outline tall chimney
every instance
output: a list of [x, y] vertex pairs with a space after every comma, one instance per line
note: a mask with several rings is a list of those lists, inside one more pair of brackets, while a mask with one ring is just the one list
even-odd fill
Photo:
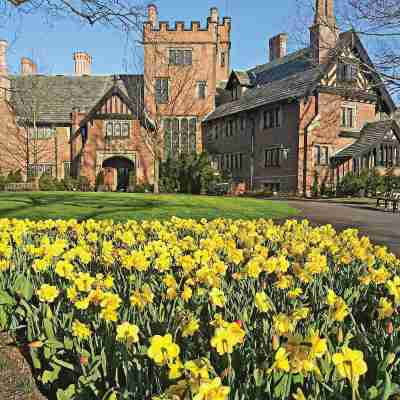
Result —
[[148, 22], [151, 23], [152, 27], [155, 28], [157, 24], [158, 20], [158, 11], [157, 6], [153, 4], [149, 4], [147, 8], [148, 12]]
[[281, 33], [269, 39], [269, 43], [270, 61], [284, 57], [287, 55], [287, 49], [288, 35], [285, 33]]
[[314, 24], [310, 29], [310, 44], [313, 54], [314, 62], [318, 64], [323, 64], [328, 60], [331, 53], [331, 50], [335, 48], [339, 34], [339, 30], [337, 26], [334, 10], [334, 0], [316, 0]]
[[218, 23], [219, 21], [219, 15], [218, 8], [216, 7], [212, 7], [210, 10], [210, 21], [214, 23]]
[[8, 73], [7, 61], [6, 56], [8, 44], [9, 43], [5, 40], [0, 39], [0, 76], [6, 76]]
[[37, 74], [37, 65], [30, 59], [26, 57], [22, 57], [24, 58], [21, 58], [21, 74], [24, 75], [30, 75]]
[[7, 51], [8, 43], [6, 40], [1, 40], [0, 38], [0, 100], [8, 100], [10, 97], [10, 81], [8, 77], [8, 71], [6, 55]]
[[88, 53], [84, 52], [75, 52], [73, 56], [73, 58], [75, 62], [75, 68], [74, 66], [75, 74], [76, 76], [89, 75], [91, 74], [91, 70], [92, 58]]

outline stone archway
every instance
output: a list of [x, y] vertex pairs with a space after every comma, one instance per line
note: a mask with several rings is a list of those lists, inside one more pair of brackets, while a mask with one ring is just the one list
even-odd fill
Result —
[[104, 185], [114, 191], [127, 191], [130, 185], [132, 179], [131, 174], [136, 174], [135, 168], [135, 164], [130, 160], [124, 157], [119, 156], [115, 157], [111, 157], [104, 160], [102, 166], [104, 173]]
[[115, 191], [117, 190], [126, 191], [132, 182], [130, 182], [130, 175], [134, 173], [134, 182], [136, 179], [136, 153], [132, 152], [108, 152], [105, 151], [97, 153], [97, 157], [96, 170], [97, 174], [102, 170], [104, 174], [104, 185], [110, 190]]

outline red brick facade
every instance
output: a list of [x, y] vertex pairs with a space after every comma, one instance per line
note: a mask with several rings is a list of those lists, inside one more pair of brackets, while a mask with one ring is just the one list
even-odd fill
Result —
[[[19, 155], [20, 161], [15, 158], [11, 145], [7, 152], [0, 148], [0, 167], [3, 172], [20, 169], [25, 176], [34, 171], [41, 173], [51, 167], [51, 173], [60, 180], [70, 173], [74, 177], [85, 175], [94, 186], [101, 170], [104, 176], [104, 185], [112, 190], [118, 189], [119, 174], [133, 171], [137, 184], [152, 183], [155, 149], [151, 141], [147, 140], [148, 130], [160, 129], [163, 135], [165, 116], [174, 124], [178, 120], [178, 131], [173, 133], [179, 136], [178, 143], [184, 143], [184, 135], [192, 129], [195, 120], [194, 135], [190, 134], [189, 140], [194, 142], [194, 151], [203, 151], [201, 120], [214, 109], [218, 85], [228, 79], [230, 71], [230, 37], [231, 23], [230, 18], [220, 18], [216, 8], [211, 9], [205, 27], [195, 20], [186, 27], [183, 22], [176, 22], [173, 28], [165, 22], [158, 23], [157, 7], [151, 4], [148, 8], [148, 20], [144, 25], [143, 33], [144, 45], [144, 74], [140, 91], [132, 95], [129, 81], [126, 85], [123, 78], [115, 77], [111, 89], [103, 76], [105, 85], [104, 93], [99, 93], [103, 98], [92, 102], [89, 108], [84, 100], [81, 106], [78, 100], [74, 101], [75, 106], [70, 109], [68, 118], [63, 118], [62, 122], [55, 120], [50, 112], [38, 129], [45, 125], [53, 130], [51, 135], [40, 138], [41, 154], [33, 160], [31, 149]], [[86, 52], [77, 52], [73, 54], [75, 79], [79, 79], [77, 86], [87, 85], [87, 94], [93, 87], [90, 78], [92, 59]], [[16, 110], [6, 105], [8, 99], [2, 94], [0, 115], [3, 122], [0, 137], [5, 140], [12, 130], [18, 131], [15, 122]], [[19, 77], [8, 77], [6, 61], [6, 41], [0, 41], [0, 81], [3, 87]], [[156, 102], [157, 78], [165, 78], [168, 82], [168, 100], [161, 105]], [[35, 77], [37, 66], [31, 59], [21, 58], [21, 77]], [[27, 128], [21, 136], [20, 142], [30, 142]], [[113, 126], [119, 134], [108, 135], [108, 126]], [[176, 58], [171, 63], [171, 50], [176, 50]], [[188, 58], [182, 63], [180, 59], [181, 54]], [[163, 152], [166, 146], [165, 141], [161, 145]], [[72, 88], [74, 83], [67, 82]], [[101, 87], [101, 82], [95, 88]]]
[[[213, 155], [220, 169], [229, 171], [236, 181], [244, 181], [249, 189], [271, 189], [308, 195], [317, 175], [319, 184], [335, 185], [345, 173], [370, 160], [341, 159], [331, 163], [337, 154], [357, 141], [366, 123], [390, 117], [394, 106], [390, 96], [379, 90], [360, 71], [351, 83], [356, 90], [343, 90], [338, 83], [340, 57], [332, 58], [332, 50], [350, 34], [339, 32], [336, 25], [333, 0], [316, 0], [316, 15], [310, 31], [310, 47], [296, 53], [295, 69], [292, 75], [282, 76], [276, 72], [281, 64], [293, 62], [293, 55], [287, 56], [287, 34], [279, 34], [269, 41], [270, 63], [245, 71], [230, 71], [231, 19], [219, 17], [217, 8], [212, 8], [205, 25], [193, 20], [189, 25], [178, 21], [172, 27], [166, 22], [159, 22], [157, 7], [150, 4], [143, 30], [144, 53], [143, 76], [127, 76], [90, 77], [92, 58], [85, 52], [74, 53], [75, 77], [54, 79], [65, 99], [59, 100], [58, 92], [54, 90], [54, 96], [60, 103], [53, 107], [39, 127], [51, 127], [54, 133], [34, 141], [34, 152], [31, 141], [25, 148], [29, 161], [22, 150], [13, 152], [11, 148], [24, 149], [24, 128], [16, 126], [14, 109], [10, 105], [10, 83], [17, 78], [8, 76], [6, 58], [6, 41], [0, 41], [0, 141], [7, 142], [7, 146], [0, 146], [0, 167], [3, 172], [19, 169], [28, 174], [27, 164], [34, 164], [40, 172], [50, 164], [54, 176], [60, 179], [70, 172], [73, 176], [84, 175], [94, 185], [103, 170], [104, 186], [116, 191], [132, 172], [137, 184], [153, 183], [156, 153], [163, 158], [188, 152], [205, 150]], [[310, 71], [317, 76], [305, 91], [284, 97], [280, 94], [305, 84], [300, 72], [310, 76]], [[37, 69], [33, 61], [24, 58], [21, 63], [22, 78], [33, 77]], [[341, 49], [346, 59], [359, 57], [353, 47], [357, 45], [357, 37], [352, 34], [347, 46]], [[52, 119], [79, 89], [82, 96], [61, 117]], [[259, 96], [263, 100], [250, 107], [244, 107], [244, 100]], [[154, 135], [161, 134], [156, 147], [149, 139], [149, 131]], [[221, 109], [226, 110], [218, 117], [209, 117]], [[400, 164], [400, 145], [394, 144], [397, 149]], [[286, 85], [282, 91], [275, 81]], [[299, 65], [308, 65], [299, 72]], [[264, 86], [267, 94], [262, 98]], [[93, 97], [87, 102], [88, 94]]]
[[[286, 56], [286, 34], [280, 34], [269, 40], [270, 62], [248, 71], [233, 71], [226, 89], [231, 92], [231, 98], [227, 100], [205, 119], [203, 137], [205, 147], [213, 156], [218, 167], [226, 173], [230, 173], [235, 180], [244, 180], [250, 190], [270, 189], [305, 195], [309, 195], [314, 182], [333, 188], [346, 173], [377, 165], [377, 158], [387, 166], [400, 165], [400, 145], [398, 141], [389, 139], [381, 148], [377, 140], [376, 149], [368, 149], [367, 154], [357, 154], [354, 159], [348, 156], [342, 157], [341, 152], [362, 140], [365, 127], [372, 123], [381, 129], [378, 121], [390, 119], [395, 109], [394, 104], [387, 92], [377, 90], [377, 85], [368, 81], [358, 65], [368, 61], [357, 58], [362, 45], [353, 33], [339, 33], [336, 25], [333, 0], [316, 0], [316, 13], [314, 23], [310, 30], [310, 47]], [[340, 68], [349, 68], [345, 76], [340, 75]], [[382, 154], [377, 157], [377, 148]], [[349, 72], [354, 74], [348, 79]]]

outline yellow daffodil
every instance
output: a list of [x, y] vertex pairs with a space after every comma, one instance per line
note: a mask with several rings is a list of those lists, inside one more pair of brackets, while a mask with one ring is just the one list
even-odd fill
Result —
[[46, 284], [43, 284], [39, 290], [37, 290], [37, 294], [41, 302], [53, 303], [57, 297], [58, 297], [60, 292], [58, 288], [54, 286]]
[[180, 350], [179, 346], [173, 342], [172, 335], [167, 333], [164, 337], [159, 335], [153, 336], [150, 340], [150, 346], [147, 352], [148, 357], [155, 361], [155, 363], [160, 365], [165, 364], [174, 360], [179, 356]]
[[255, 296], [255, 304], [257, 309], [262, 313], [267, 313], [272, 310], [272, 303], [270, 299], [268, 297], [265, 292], [257, 292]]
[[136, 343], [139, 341], [139, 328], [135, 325], [128, 322], [123, 322], [123, 323], [117, 326], [116, 331], [117, 331], [116, 340], [121, 342], [125, 342], [129, 344]]
[[343, 347], [340, 353], [335, 353], [332, 358], [332, 360], [337, 370], [340, 377], [348, 379], [352, 385], [357, 385], [360, 377], [366, 373], [368, 369], [363, 357], [363, 353], [358, 350], [353, 350], [347, 347]]
[[72, 335], [78, 338], [83, 340], [88, 339], [91, 335], [92, 333], [88, 325], [84, 324], [77, 320], [74, 320], [72, 324]]

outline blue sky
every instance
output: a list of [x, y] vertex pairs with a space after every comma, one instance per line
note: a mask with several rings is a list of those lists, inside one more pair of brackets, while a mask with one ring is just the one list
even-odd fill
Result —
[[[72, 55], [74, 51], [86, 51], [93, 56], [92, 74], [107, 74], [127, 72], [127, 60], [131, 60], [132, 52], [126, 45], [126, 36], [114, 30], [95, 25], [91, 27], [74, 22], [69, 19], [60, 19], [50, 23], [41, 15], [27, 15], [20, 19], [9, 20], [9, 24], [0, 28], [0, 38], [5, 38], [11, 43], [8, 60], [11, 71], [16, 72], [19, 68], [19, 59], [23, 56], [32, 57], [38, 61], [41, 72], [56, 74], [71, 74], [73, 70]], [[183, 20], [188, 24], [193, 20], [199, 20], [204, 25], [211, 6], [218, 6], [221, 15], [230, 15], [232, 19], [232, 68], [244, 68], [267, 62], [267, 42], [270, 37], [282, 31], [292, 32], [296, 29], [293, 24], [296, 14], [295, 0], [181, 0], [159, 0], [155, 2], [159, 9], [160, 20], [170, 21]], [[298, 46], [297, 40], [292, 40], [288, 49]], [[128, 68], [132, 73], [133, 66]]]

